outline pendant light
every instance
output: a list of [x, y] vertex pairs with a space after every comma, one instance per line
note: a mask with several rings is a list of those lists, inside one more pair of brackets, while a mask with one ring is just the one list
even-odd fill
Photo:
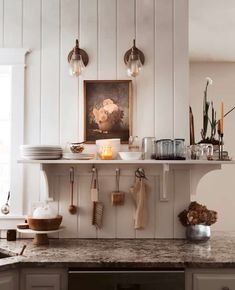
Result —
[[75, 47], [69, 52], [68, 56], [68, 60], [70, 67], [70, 75], [73, 76], [78, 77], [82, 72], [85, 67], [88, 64], [89, 58], [86, 52], [83, 50], [79, 48], [79, 42], [77, 38]]
[[127, 69], [127, 72], [128, 76], [136, 77], [139, 73], [141, 70], [144, 63], [145, 59], [143, 52], [136, 47], [135, 42], [135, 38], [133, 41], [133, 47], [126, 52], [124, 56], [124, 61], [126, 65]]

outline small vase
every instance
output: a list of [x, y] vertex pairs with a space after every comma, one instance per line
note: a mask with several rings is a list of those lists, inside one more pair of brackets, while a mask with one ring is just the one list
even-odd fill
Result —
[[198, 225], [191, 225], [187, 226], [186, 231], [186, 238], [191, 241], [199, 242], [202, 241], [206, 241], [210, 239], [211, 233], [210, 226], [200, 224]]

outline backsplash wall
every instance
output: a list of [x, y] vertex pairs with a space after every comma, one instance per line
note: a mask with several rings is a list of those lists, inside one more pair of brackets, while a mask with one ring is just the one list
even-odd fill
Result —
[[[25, 144], [60, 144], [64, 146], [69, 141], [83, 140], [83, 79], [127, 79], [123, 58], [124, 54], [132, 45], [132, 40], [136, 37], [136, 44], [145, 53], [146, 61], [140, 76], [133, 80], [133, 134], [141, 137], [148, 136], [155, 136], [159, 138], [185, 137], [188, 141], [188, 42], [187, 38], [188, 20], [188, 0], [0, 0], [0, 47], [24, 47], [32, 50], [26, 59], [25, 111]], [[29, 213], [30, 202], [40, 200], [40, 184], [39, 165], [30, 165], [25, 168], [24, 214]], [[74, 45], [77, 36], [80, 42], [80, 47], [86, 50], [89, 56], [89, 63], [84, 72], [83, 76], [79, 79], [71, 78], [68, 73], [67, 55]], [[59, 184], [63, 187], [62, 180]]]
[[[73, 238], [178, 238], [182, 238], [185, 234], [185, 229], [180, 223], [178, 219], [178, 213], [188, 206], [190, 199], [190, 177], [191, 171], [187, 165], [171, 165], [170, 170], [167, 176], [167, 183], [166, 190], [167, 200], [161, 200], [162, 190], [162, 165], [142, 165], [147, 177], [146, 184], [146, 197], [147, 223], [144, 229], [134, 230], [134, 222], [135, 204], [132, 196], [130, 192], [130, 187], [135, 183], [135, 171], [139, 165], [97, 165], [99, 185], [99, 200], [103, 202], [104, 206], [103, 225], [101, 229], [96, 229], [92, 224], [92, 206], [90, 190], [91, 186], [92, 165], [86, 165], [73, 165], [75, 172], [74, 195], [74, 203], [78, 209], [78, 213], [74, 215], [68, 214], [68, 208], [70, 204], [70, 194], [69, 171], [70, 165], [46, 165], [46, 171], [48, 174], [50, 189], [50, 195], [56, 200], [50, 205], [63, 216], [63, 223], [67, 228], [59, 234], [60, 237]], [[120, 168], [120, 190], [125, 192], [125, 201], [123, 206], [112, 206], [111, 199], [111, 192], [116, 189], [115, 178], [115, 172], [116, 168]]]

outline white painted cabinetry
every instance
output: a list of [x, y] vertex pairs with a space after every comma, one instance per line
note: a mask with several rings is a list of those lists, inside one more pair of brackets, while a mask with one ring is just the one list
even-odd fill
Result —
[[41, 269], [36, 268], [38, 269], [25, 269], [21, 270], [21, 290], [67, 290], [67, 273], [66, 269]]
[[3, 290], [19, 290], [19, 278], [18, 271], [16, 270], [12, 270], [10, 271], [6, 271], [0, 272], [0, 289]]
[[186, 278], [186, 290], [234, 290], [235, 288], [235, 271], [230, 269], [222, 269], [206, 270], [202, 269], [204, 270], [191, 270], [187, 271]]

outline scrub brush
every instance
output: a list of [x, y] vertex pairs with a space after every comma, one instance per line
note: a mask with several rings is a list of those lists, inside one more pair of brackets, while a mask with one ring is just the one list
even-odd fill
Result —
[[103, 203], [99, 201], [99, 194], [98, 177], [98, 173], [96, 168], [91, 169], [93, 170], [92, 179], [91, 185], [92, 183], [91, 190], [91, 199], [93, 203], [92, 221], [92, 225], [96, 226], [95, 227], [100, 229], [102, 226], [102, 222], [104, 209], [104, 205]]

